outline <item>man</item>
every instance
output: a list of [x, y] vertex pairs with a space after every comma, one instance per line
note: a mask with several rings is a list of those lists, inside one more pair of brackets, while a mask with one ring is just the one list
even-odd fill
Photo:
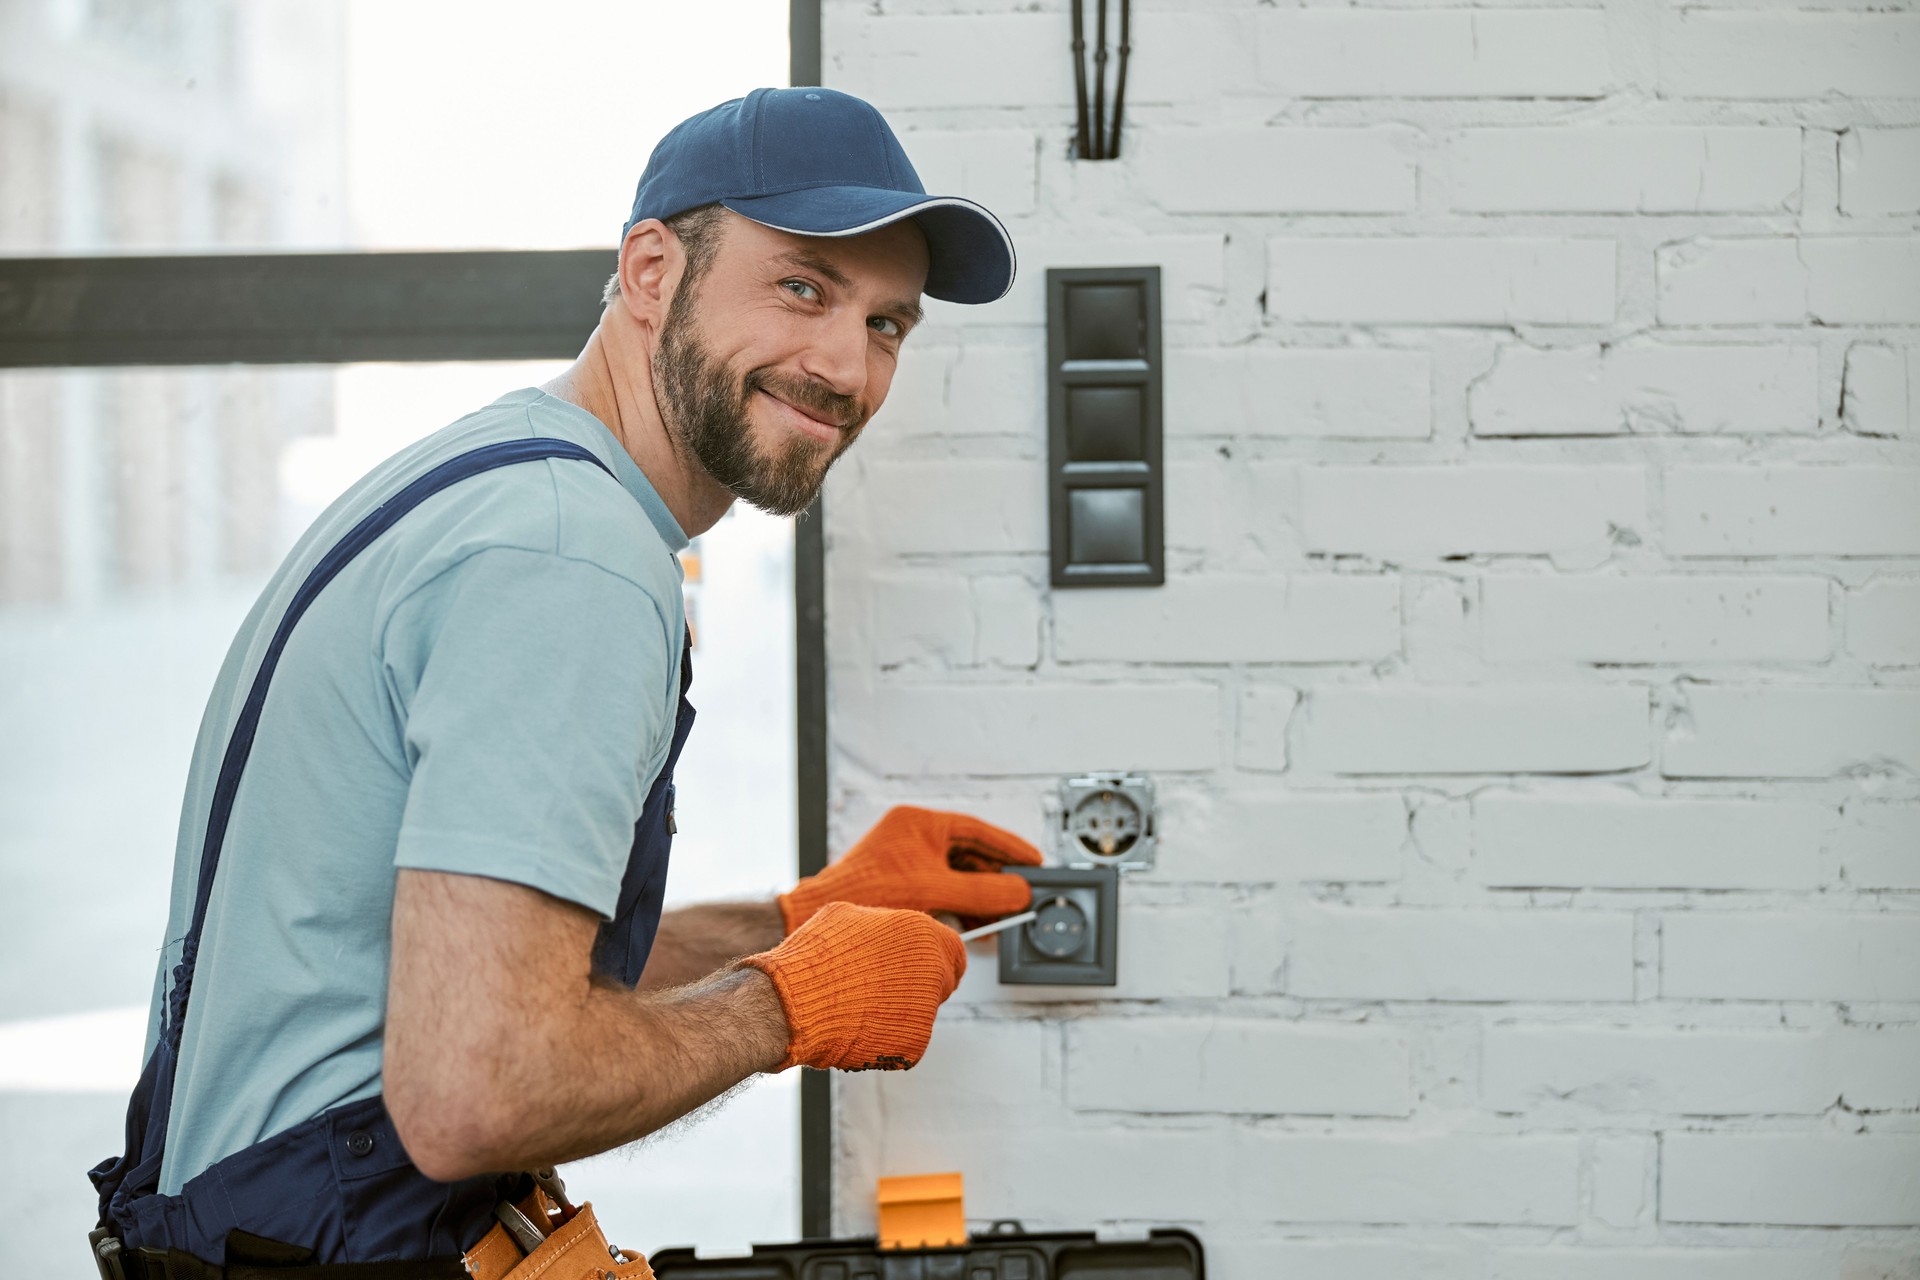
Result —
[[911, 1067], [965, 966], [965, 948], [932, 911], [980, 920], [1025, 907], [1030, 890], [1002, 866], [1040, 860], [1023, 840], [962, 815], [898, 808], [832, 867], [769, 904], [710, 905], [660, 914], [672, 820], [672, 769], [692, 724], [677, 552], [740, 499], [781, 514], [801, 511], [883, 401], [923, 294], [971, 304], [1001, 297], [1012, 280], [1013, 250], [997, 219], [969, 201], [927, 196], [884, 120], [865, 102], [823, 89], [759, 90], [682, 123], [660, 143], [641, 179], [600, 323], [572, 367], [544, 388], [513, 393], [387, 461], [321, 516], [271, 582], [230, 649], [201, 728], [186, 800], [144, 1074], [129, 1109], [127, 1155], [100, 1166], [102, 1271], [117, 1278], [333, 1274], [335, 1264], [392, 1262], [380, 1276], [649, 1276], [644, 1260], [610, 1256], [589, 1215], [525, 1173], [633, 1141], [757, 1074], [799, 1064], [845, 1069]]

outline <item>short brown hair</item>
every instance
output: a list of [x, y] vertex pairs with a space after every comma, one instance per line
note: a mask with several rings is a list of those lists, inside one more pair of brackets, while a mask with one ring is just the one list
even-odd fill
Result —
[[[722, 205], [713, 203], [691, 209], [663, 220], [683, 246], [688, 261], [680, 289], [694, 288], [710, 267], [715, 257], [726, 211]], [[620, 279], [617, 270], [604, 285], [602, 299], [603, 305], [611, 304], [621, 297]]]

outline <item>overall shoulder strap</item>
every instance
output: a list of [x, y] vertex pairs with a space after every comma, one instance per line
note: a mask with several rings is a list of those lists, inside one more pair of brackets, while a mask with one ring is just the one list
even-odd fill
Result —
[[581, 445], [555, 438], [533, 437], [484, 446], [452, 458], [421, 475], [363, 518], [317, 563], [295, 593], [279, 623], [256, 672], [226, 749], [217, 779], [202, 850], [194, 908], [180, 963], [176, 966], [162, 1033], [177, 1050], [212, 888], [237, 790], [253, 743], [272, 676], [293, 629], [320, 592], [365, 548], [426, 498], [462, 480], [490, 470], [529, 461], [555, 458], [587, 461], [614, 475], [599, 457]]

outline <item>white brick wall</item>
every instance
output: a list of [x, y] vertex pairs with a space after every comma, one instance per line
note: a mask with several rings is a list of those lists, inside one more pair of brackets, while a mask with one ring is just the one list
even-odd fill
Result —
[[1847, 351], [1843, 403], [1845, 424], [1850, 429], [1864, 435], [1898, 436], [1920, 434], [1920, 349], [1910, 347], [1903, 350], [1875, 343], [1860, 343]]
[[1279, 320], [1299, 323], [1604, 325], [1615, 317], [1616, 245], [1601, 239], [1510, 239], [1394, 236], [1373, 238], [1274, 239], [1268, 243], [1268, 313]]
[[1491, 660], [1607, 663], [1818, 662], [1830, 654], [1829, 581], [1819, 577], [1706, 576], [1562, 577], [1500, 575], [1487, 577], [1481, 586], [1486, 654]]
[[1798, 130], [1778, 128], [1643, 128], [1623, 127], [1572, 132], [1564, 128], [1519, 128], [1465, 131], [1450, 142], [1454, 207], [1471, 212], [1621, 213], [1692, 213], [1779, 210], [1790, 206], [1801, 184], [1801, 138]]
[[1493, 369], [1473, 385], [1468, 399], [1472, 425], [1476, 435], [1517, 437], [1634, 434], [1718, 433], [1736, 435], [1814, 432], [1820, 425], [1818, 349], [1811, 346], [1588, 346], [1547, 350], [1512, 344], [1499, 349]]
[[1920, 127], [1849, 129], [1842, 137], [1841, 164], [1841, 210], [1848, 215], [1898, 214], [1920, 212]]
[[[1110, 766], [1153, 771], [1162, 799], [1160, 867], [1126, 882], [1116, 988], [1000, 987], [991, 948], [980, 947], [920, 1069], [838, 1080], [836, 1226], [869, 1230], [874, 1176], [962, 1169], [972, 1218], [1017, 1217], [1036, 1227], [1189, 1225], [1224, 1280], [1920, 1280], [1920, 17], [1910, 3], [1309, 3], [1137, 0], [1123, 158], [1073, 163], [1066, 0], [824, 0], [827, 81], [882, 103], [931, 187], [976, 196], [1008, 218], [1023, 270], [1012, 297], [984, 309], [931, 304], [883, 413], [828, 487], [833, 834], [842, 847], [891, 802], [955, 804], [1039, 837], [1057, 775]], [[1044, 269], [1143, 263], [1163, 268], [1168, 575], [1165, 587], [1055, 592], [1046, 585]]]

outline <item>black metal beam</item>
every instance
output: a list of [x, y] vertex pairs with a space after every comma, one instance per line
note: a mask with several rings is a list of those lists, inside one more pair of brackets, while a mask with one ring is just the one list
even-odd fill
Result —
[[[823, 503], [819, 500], [795, 523], [795, 617], [797, 760], [797, 846], [799, 875], [813, 874], [827, 865], [828, 739], [827, 725]], [[832, 1210], [833, 1139], [831, 1079], [828, 1073], [805, 1068], [801, 1081], [801, 1228], [807, 1238], [827, 1238], [833, 1235]], [[819, 85], [822, 79], [822, 16], [820, 0], [789, 0], [790, 85]]]
[[0, 367], [245, 363], [270, 364], [564, 358], [576, 355], [599, 318], [601, 287], [616, 263], [613, 250], [209, 255], [0, 259]]
[[789, 18], [789, 80], [791, 85], [820, 85], [822, 76], [822, 21], [820, 0], [791, 0]]

